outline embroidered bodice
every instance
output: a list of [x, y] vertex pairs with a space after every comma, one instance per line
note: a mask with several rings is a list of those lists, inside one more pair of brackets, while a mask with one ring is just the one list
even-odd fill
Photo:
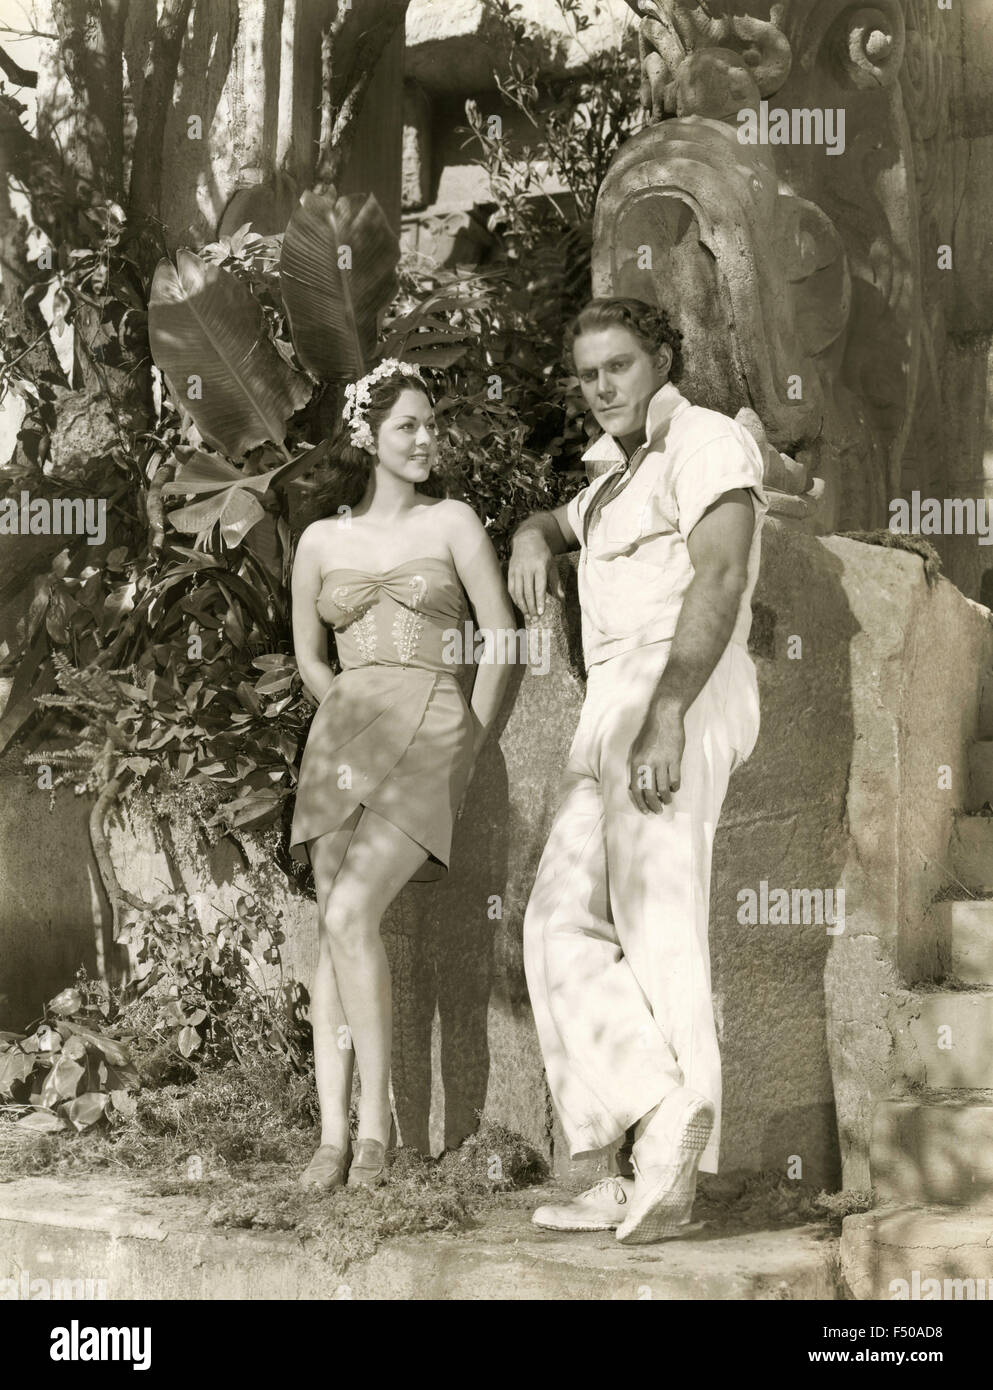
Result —
[[[371, 665], [410, 666], [456, 674], [463, 661], [463, 626], [469, 614], [465, 593], [451, 562], [439, 557], [416, 557], [381, 573], [339, 567], [326, 573], [316, 603], [319, 616], [334, 630], [341, 669]], [[452, 642], [452, 630], [458, 630], [459, 643]]]

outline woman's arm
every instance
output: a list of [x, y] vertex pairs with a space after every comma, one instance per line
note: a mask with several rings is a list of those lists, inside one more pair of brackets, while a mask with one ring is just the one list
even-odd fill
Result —
[[[498, 637], [499, 632], [516, 633], [516, 622], [493, 545], [477, 516], [467, 504], [452, 500], [446, 503], [450, 518], [449, 543], [457, 572], [473, 607], [478, 628], [493, 635], [493, 654], [517, 650], [517, 643]], [[472, 691], [471, 708], [477, 722], [474, 756], [478, 753], [499, 711], [511, 671], [505, 661], [491, 660], [478, 664]]]
[[320, 522], [305, 528], [298, 543], [291, 578], [292, 620], [294, 651], [298, 669], [306, 689], [319, 702], [327, 692], [334, 678], [334, 673], [327, 660], [327, 635], [316, 609], [316, 602], [321, 586], [321, 559], [322, 551]]

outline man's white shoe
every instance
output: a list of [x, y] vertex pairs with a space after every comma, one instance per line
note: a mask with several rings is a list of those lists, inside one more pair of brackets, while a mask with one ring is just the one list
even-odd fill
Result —
[[621, 1244], [640, 1244], [685, 1235], [690, 1221], [696, 1189], [698, 1163], [711, 1135], [715, 1118], [715, 1107], [705, 1098], [685, 1088], [661, 1104], [632, 1150], [632, 1162], [636, 1172], [635, 1191], [624, 1220], [617, 1229], [616, 1238]]
[[532, 1223], [546, 1229], [575, 1232], [587, 1232], [615, 1230], [623, 1222], [635, 1188], [635, 1180], [620, 1176], [610, 1176], [598, 1181], [571, 1201], [563, 1204], [541, 1206], [532, 1215]]

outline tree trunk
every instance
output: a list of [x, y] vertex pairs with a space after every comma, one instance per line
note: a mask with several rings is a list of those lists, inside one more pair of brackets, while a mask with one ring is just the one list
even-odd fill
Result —
[[124, 124], [123, 79], [124, 28], [129, 0], [53, 0], [52, 13], [60, 40], [62, 62], [76, 105], [70, 121], [71, 136], [67, 155], [78, 177], [91, 184], [100, 196], [124, 203]]
[[133, 150], [129, 196], [129, 208], [132, 214], [159, 216], [161, 193], [166, 120], [172, 100], [183, 42], [187, 28], [192, 0], [165, 0], [153, 37], [136, 108], [136, 129]]
[[364, 0], [339, 11], [325, 33], [322, 48], [322, 119], [315, 182], [316, 191], [322, 192], [339, 185], [346, 164], [352, 151], [359, 117], [380, 59], [393, 38], [403, 27], [409, 0]]

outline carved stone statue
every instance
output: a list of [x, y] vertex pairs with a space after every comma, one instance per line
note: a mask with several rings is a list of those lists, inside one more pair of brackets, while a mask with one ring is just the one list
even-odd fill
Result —
[[601, 189], [595, 223], [594, 292], [633, 294], [664, 304], [685, 336], [688, 394], [764, 430], [771, 487], [784, 493], [772, 506], [821, 530], [885, 525], [889, 499], [919, 482], [934, 486], [941, 398], [932, 340], [940, 329], [939, 234], [933, 211], [942, 201], [941, 114], [944, 99], [935, 7], [924, 0], [780, 0], [627, 0], [639, 16], [644, 101], [650, 124], [623, 146]]

